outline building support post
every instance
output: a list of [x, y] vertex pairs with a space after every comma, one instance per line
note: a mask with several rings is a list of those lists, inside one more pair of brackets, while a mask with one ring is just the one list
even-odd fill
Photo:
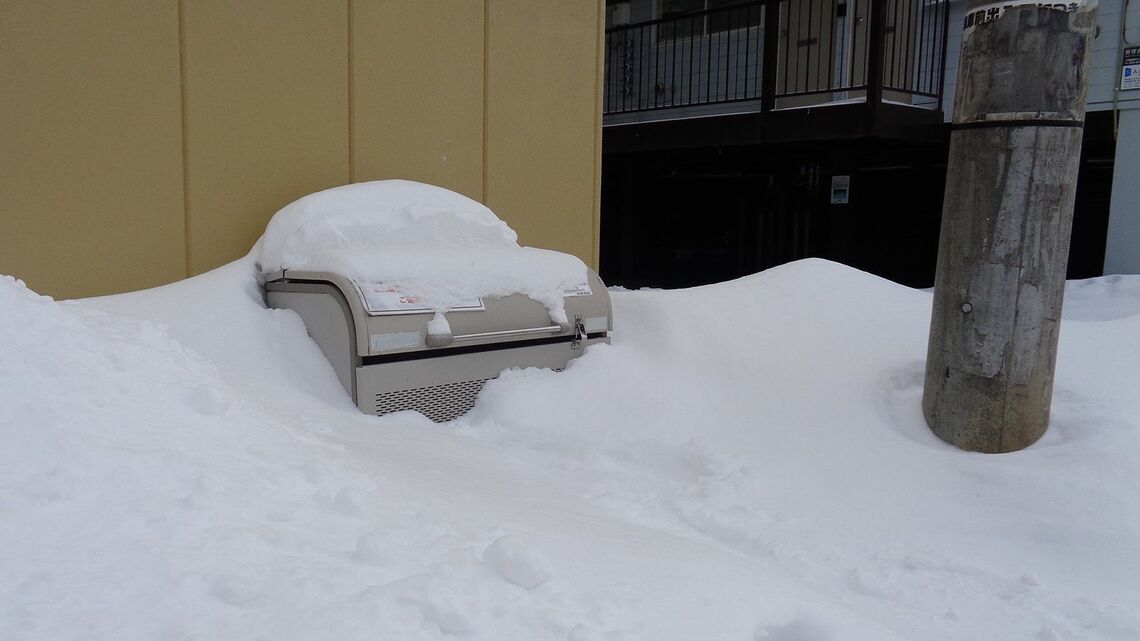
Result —
[[865, 135], [873, 138], [877, 135], [883, 95], [885, 43], [887, 4], [886, 0], [871, 0], [867, 46], [869, 50], [866, 73], [867, 90], [864, 129]]
[[761, 90], [762, 139], [765, 143], [769, 140], [770, 116], [776, 104], [776, 84], [778, 56], [780, 36], [780, 3], [776, 0], [770, 0], [764, 6], [764, 18]]
[[1090, 47], [1095, 26], [1096, 0], [1038, 7], [1038, 2], [970, 0], [961, 49], [923, 400], [926, 421], [937, 437], [962, 449], [992, 453], [1017, 451], [1033, 443], [1044, 433], [1048, 424], [1085, 107]]

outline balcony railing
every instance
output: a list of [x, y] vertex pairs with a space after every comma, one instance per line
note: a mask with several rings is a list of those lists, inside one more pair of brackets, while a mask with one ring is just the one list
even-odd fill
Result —
[[946, 55], [949, 0], [757, 0], [720, 8], [606, 29], [604, 114], [608, 115], [735, 103], [751, 103], [755, 111], [849, 102], [887, 101], [940, 110]]

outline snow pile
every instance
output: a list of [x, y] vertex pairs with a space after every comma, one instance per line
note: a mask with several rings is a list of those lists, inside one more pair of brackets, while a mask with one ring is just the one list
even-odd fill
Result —
[[1105, 277], [1074, 281], [1070, 281], [1066, 289], [1064, 304], [1064, 317], [1076, 320], [1112, 320], [1140, 314], [1140, 278], [1122, 275], [1111, 275]]
[[592, 347], [565, 371], [513, 370], [487, 385], [471, 415], [445, 426], [408, 412], [376, 419], [357, 412], [294, 313], [263, 308], [252, 258], [175, 285], [128, 295], [61, 304], [36, 296], [11, 279], [0, 281], [0, 586], [0, 639], [452, 639], [594, 641], [725, 639], [764, 641], [1012, 640], [1134, 641], [1140, 638], [1140, 503], [1135, 484], [1140, 475], [1140, 315], [1128, 313], [1140, 276], [1081, 281], [1062, 328], [1053, 422], [1044, 439], [1024, 452], [994, 456], [962, 453], [938, 441], [924, 426], [919, 405], [931, 297], [831, 263], [807, 260], [729, 283], [683, 291], [614, 292], [615, 344]]
[[346, 185], [308, 195], [283, 208], [273, 217], [262, 239], [258, 261], [264, 271], [270, 272], [286, 268], [301, 268], [321, 260], [320, 252], [361, 249], [387, 245], [413, 245], [420, 248], [436, 243], [457, 246], [508, 246], [516, 243], [517, 235], [485, 206], [461, 195], [439, 187], [402, 180], [385, 180]]
[[555, 321], [564, 319], [563, 294], [586, 284], [586, 267], [576, 256], [517, 245], [517, 234], [482, 204], [442, 188], [403, 180], [386, 180], [347, 185], [308, 195], [283, 208], [271, 220], [257, 250], [257, 263], [263, 276], [285, 269], [337, 272], [363, 285], [378, 285], [417, 299], [426, 308], [442, 312], [479, 298], [524, 294], [546, 305]]
[[[1053, 420], [1047, 436], [1030, 450], [1011, 455], [987, 456], [960, 452], [936, 439], [925, 426], [920, 405], [931, 296], [823, 261], [804, 261], [729, 283], [682, 291], [614, 292], [615, 344], [592, 352], [562, 376], [535, 370], [513, 371], [490, 383], [460, 430], [474, 438], [492, 440], [520, 459], [596, 480], [588, 492], [595, 501], [650, 527], [679, 534], [696, 533], [821, 591], [823, 603], [847, 604], [909, 639], [1140, 639], [1140, 557], [1140, 502], [1134, 490], [1140, 470], [1140, 315], [1099, 322], [1064, 323]], [[1121, 276], [1080, 284], [1084, 298], [1072, 311], [1083, 318], [1117, 316], [1095, 311], [1099, 304], [1120, 310]], [[791, 638], [853, 638], [847, 632], [808, 634], [818, 621], [781, 628]]]
[[[0, 565], [0, 638], [7, 640], [74, 639], [434, 639], [448, 635], [488, 639], [558, 638], [597, 619], [547, 568], [498, 542], [512, 534], [501, 522], [478, 518], [479, 506], [449, 513], [437, 506], [459, 488], [435, 485], [419, 476], [448, 466], [432, 459], [437, 448], [391, 420], [382, 430], [403, 445], [385, 455], [357, 457], [344, 442], [322, 436], [334, 430], [341, 436], [376, 435], [376, 420], [309, 399], [299, 404], [287, 378], [276, 379], [277, 391], [247, 386], [248, 369], [231, 378], [151, 321], [106, 314], [77, 303], [54, 303], [6, 276], [0, 282]], [[292, 313], [259, 309], [236, 281], [215, 282], [215, 296], [231, 305], [226, 324], [212, 326], [208, 342], [231, 352], [235, 363], [256, 354], [287, 370], [284, 353], [272, 358], [275, 340], [287, 335], [303, 374], [331, 390], [316, 353]], [[258, 308], [258, 329], [270, 338], [248, 347], [228, 336], [228, 329], [241, 336], [249, 310]], [[404, 418], [420, 435], [433, 424], [423, 419]], [[142, 293], [114, 301], [131, 306], [150, 296]], [[494, 461], [473, 457], [490, 470]], [[443, 459], [457, 455], [444, 446]]]

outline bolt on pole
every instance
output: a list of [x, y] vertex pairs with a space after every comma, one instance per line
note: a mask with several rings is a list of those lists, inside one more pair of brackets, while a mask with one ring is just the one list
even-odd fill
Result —
[[1042, 437], [1048, 425], [1084, 118], [1091, 42], [1095, 28], [1097, 0], [1081, 2], [969, 1], [959, 63], [923, 400], [924, 415], [929, 426], [940, 439], [966, 450], [999, 454], [1023, 449]]

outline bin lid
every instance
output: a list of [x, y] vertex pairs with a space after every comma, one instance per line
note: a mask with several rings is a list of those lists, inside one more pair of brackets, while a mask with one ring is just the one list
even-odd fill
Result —
[[553, 317], [562, 316], [564, 296], [590, 294], [586, 266], [577, 257], [554, 251], [518, 246], [516, 233], [482, 204], [442, 188], [401, 180], [387, 180], [349, 185], [311, 194], [287, 206], [274, 215], [256, 249], [258, 267], [263, 279], [287, 270], [336, 273], [354, 283], [369, 314], [479, 309], [483, 298], [522, 294], [546, 304]]

